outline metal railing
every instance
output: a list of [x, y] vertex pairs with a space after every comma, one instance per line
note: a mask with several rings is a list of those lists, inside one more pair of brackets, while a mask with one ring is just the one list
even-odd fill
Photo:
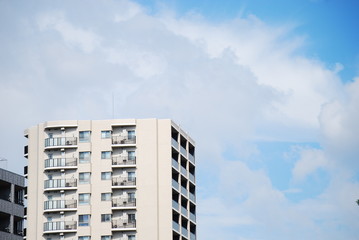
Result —
[[45, 139], [45, 147], [60, 146], [66, 146], [77, 145], [77, 138], [75, 137], [58, 137], [56, 138], [49, 138]]
[[136, 220], [113, 220], [111, 221], [112, 223], [112, 228], [136, 228]]
[[45, 188], [45, 189], [58, 188], [62, 188], [77, 187], [77, 179], [53, 179], [51, 180], [45, 180], [44, 184]]
[[112, 136], [112, 144], [135, 144], [136, 142], [136, 136], [130, 136], [132, 137], [126, 136]]
[[75, 221], [58, 221], [54, 222], [48, 222], [44, 223], [44, 231], [61, 231], [72, 230], [76, 230], [77, 228], [77, 222]]
[[46, 159], [45, 162], [45, 168], [58, 167], [66, 167], [77, 166], [77, 158], [53, 158], [49, 159]]
[[113, 198], [112, 201], [112, 207], [127, 207], [136, 206], [136, 198]]
[[136, 184], [136, 177], [113, 177], [112, 180], [112, 186], [135, 186]]
[[77, 201], [75, 200], [49, 200], [44, 202], [44, 210], [61, 209], [76, 208], [77, 206]]
[[113, 157], [112, 158], [112, 165], [135, 165], [136, 163], [136, 157], [122, 156], [115, 156]]

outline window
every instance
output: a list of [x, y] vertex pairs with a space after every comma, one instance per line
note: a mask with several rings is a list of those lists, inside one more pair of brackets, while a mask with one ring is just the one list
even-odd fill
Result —
[[89, 240], [92, 238], [89, 236], [80, 236], [79, 235], [78, 240]]
[[101, 153], [101, 159], [110, 159], [111, 157], [111, 152], [109, 151], [104, 151], [102, 152]]
[[82, 184], [86, 184], [90, 183], [90, 174], [89, 172], [85, 172], [83, 173], [79, 173], [79, 183]]
[[91, 154], [91, 152], [79, 152], [79, 163], [86, 163], [90, 162]]
[[128, 172], [128, 181], [135, 181], [135, 172]]
[[89, 142], [90, 140], [90, 133], [92, 132], [88, 131], [80, 131], [79, 134], [79, 142]]
[[111, 220], [111, 214], [101, 214], [101, 222], [110, 222]]
[[79, 226], [89, 226], [90, 222], [90, 215], [79, 215]]
[[111, 178], [111, 172], [102, 172], [101, 175], [101, 180], [110, 180]]
[[111, 131], [101, 131], [101, 137], [102, 139], [111, 138]]
[[111, 240], [111, 236], [101, 236], [101, 240]]
[[128, 151], [128, 159], [131, 160], [135, 160], [136, 158], [135, 151]]
[[128, 235], [128, 240], [135, 240], [135, 238], [136, 240], [135, 235]]
[[109, 193], [101, 193], [101, 201], [111, 201], [111, 195], [113, 194]]
[[83, 194], [79, 194], [79, 205], [85, 205], [90, 203], [90, 193], [81, 193]]
[[128, 214], [128, 219], [129, 223], [133, 223], [136, 222], [135, 214]]
[[128, 139], [135, 139], [135, 131], [134, 130], [130, 130], [129, 132], [128, 130]]
[[128, 195], [129, 202], [133, 203], [134, 201], [135, 203], [135, 193], [133, 192], [129, 192]]

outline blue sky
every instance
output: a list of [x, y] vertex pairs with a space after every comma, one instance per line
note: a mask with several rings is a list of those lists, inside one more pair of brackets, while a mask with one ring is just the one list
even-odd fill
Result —
[[358, 70], [359, 38], [357, 28], [359, 4], [353, 1], [318, 0], [272, 1], [135, 1], [123, 0], [101, 1], [90, 0], [85, 7], [82, 1], [39, 1], [34, 4], [26, 1], [0, 1], [0, 102], [1, 122], [0, 157], [8, 159], [7, 169], [20, 173], [26, 162], [22, 155], [24, 143], [23, 130], [40, 122], [63, 119], [101, 119], [112, 118], [112, 97], [115, 96], [115, 118], [170, 118], [181, 125], [196, 141], [198, 220], [198, 240], [232, 239], [236, 240], [279, 239], [357, 239], [359, 231], [359, 209], [355, 202], [359, 197], [359, 147], [359, 85]]

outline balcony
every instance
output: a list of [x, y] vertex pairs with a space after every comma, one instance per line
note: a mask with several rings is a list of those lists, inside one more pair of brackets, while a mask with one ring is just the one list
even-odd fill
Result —
[[189, 177], [190, 181], [193, 181], [191, 182], [195, 183], [195, 177], [190, 171], [189, 173]]
[[24, 166], [24, 177], [27, 178], [28, 176], [28, 166]]
[[119, 219], [121, 220], [112, 220], [112, 231], [135, 231], [136, 229], [136, 221], [134, 220], [125, 220]]
[[47, 212], [67, 211], [76, 211], [77, 205], [77, 201], [75, 200], [53, 200], [49, 201], [45, 201], [44, 204], [44, 211]]
[[76, 232], [77, 230], [77, 222], [75, 221], [59, 221], [55, 222], [48, 222], [44, 223], [44, 234], [58, 233], [71, 232]]
[[136, 157], [120, 156], [115, 156], [113, 157], [112, 158], [112, 167], [132, 167], [136, 165]]
[[194, 233], [190, 232], [190, 240], [196, 240], [196, 235]]
[[45, 139], [45, 149], [60, 148], [72, 148], [77, 147], [77, 138], [75, 137], [59, 137], [57, 138], [49, 138]]
[[49, 191], [64, 190], [75, 190], [77, 187], [77, 179], [53, 179], [51, 180], [45, 180], [44, 185], [45, 191]]
[[125, 209], [134, 209], [136, 205], [136, 198], [123, 198], [117, 197], [119, 198], [113, 198], [112, 201], [112, 208], [115, 209], [120, 209], [118, 210]]
[[24, 146], [24, 157], [27, 158], [28, 156], [28, 145]]
[[173, 200], [172, 201], [172, 206], [175, 210], [179, 211], [179, 203], [177, 201]]
[[50, 159], [46, 159], [45, 162], [45, 170], [66, 169], [76, 169], [78, 164], [77, 162], [77, 158], [52, 158]]
[[112, 136], [112, 143], [113, 147], [118, 146], [116, 145], [123, 146], [121, 145], [126, 146], [131, 145], [131, 146], [135, 144], [136, 144], [136, 136]]
[[112, 180], [112, 187], [125, 188], [131, 188], [135, 186], [136, 186], [136, 178], [134, 177], [113, 177]]

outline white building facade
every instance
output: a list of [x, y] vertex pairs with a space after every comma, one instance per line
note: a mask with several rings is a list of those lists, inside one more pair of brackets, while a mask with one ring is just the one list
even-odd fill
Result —
[[27, 175], [28, 180], [27, 199], [27, 228], [25, 238], [31, 240], [58, 240], [62, 239], [81, 240], [185, 240], [196, 240], [196, 195], [195, 172], [195, 142], [170, 119], [115, 119], [106, 120], [55, 121], [43, 123], [25, 130], [25, 136], [28, 140], [25, 156], [28, 160]]

